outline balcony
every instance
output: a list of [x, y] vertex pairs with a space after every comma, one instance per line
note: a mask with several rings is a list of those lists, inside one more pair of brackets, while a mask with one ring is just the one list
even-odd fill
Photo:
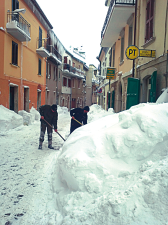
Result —
[[13, 36], [14, 37], [21, 42], [29, 41], [31, 40], [30, 35], [30, 24], [17, 12], [8, 12], [7, 15], [7, 21], [6, 28], [7, 32]]
[[36, 52], [37, 53], [42, 57], [49, 57], [50, 55], [49, 51], [48, 50], [47, 41], [43, 39], [44, 40], [39, 39], [37, 43], [37, 47]]
[[49, 44], [47, 48], [49, 52], [49, 54], [48, 59], [53, 62], [53, 63], [57, 65], [61, 65], [62, 63], [62, 57], [59, 53], [54, 47], [55, 46], [50, 45]]
[[68, 64], [64, 63], [63, 68], [63, 75], [70, 76], [71, 77], [75, 77], [79, 78], [84, 79], [84, 72], [76, 68], [71, 66]]
[[105, 20], [101, 33], [101, 47], [111, 47], [115, 42], [118, 38], [120, 32], [122, 28], [126, 26], [127, 22], [127, 21], [131, 15], [131, 14], [135, 12], [135, 4], [136, 0], [111, 0], [107, 14]]

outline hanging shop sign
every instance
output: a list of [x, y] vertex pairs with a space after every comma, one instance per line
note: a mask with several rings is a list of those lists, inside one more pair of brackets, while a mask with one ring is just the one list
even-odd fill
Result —
[[156, 56], [156, 50], [151, 50], [143, 49], [139, 49], [139, 57], [150, 57], [155, 58]]
[[107, 67], [106, 79], [112, 79], [112, 81], [115, 77], [115, 68], [113, 67]]
[[133, 46], [128, 46], [125, 52], [127, 58], [131, 60], [132, 60], [136, 59], [139, 55], [139, 48], [137, 46], [131, 45]]

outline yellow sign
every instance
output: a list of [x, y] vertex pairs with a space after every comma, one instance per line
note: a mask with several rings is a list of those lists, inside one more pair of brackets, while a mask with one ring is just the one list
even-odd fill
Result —
[[156, 56], [156, 50], [150, 50], [140, 49], [139, 52], [139, 57], [150, 57], [155, 58]]
[[127, 58], [132, 60], [136, 59], [139, 55], [139, 48], [137, 46], [131, 45], [133, 46], [128, 46], [125, 52]]
[[115, 77], [115, 68], [113, 67], [107, 67], [106, 79], [114, 79]]

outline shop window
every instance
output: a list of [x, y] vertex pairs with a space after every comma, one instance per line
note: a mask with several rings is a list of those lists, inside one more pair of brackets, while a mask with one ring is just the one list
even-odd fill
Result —
[[18, 44], [13, 41], [12, 42], [12, 64], [14, 65], [18, 65]]

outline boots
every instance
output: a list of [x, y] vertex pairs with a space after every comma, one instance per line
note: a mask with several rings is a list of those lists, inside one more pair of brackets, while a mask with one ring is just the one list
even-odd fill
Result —
[[54, 149], [54, 146], [53, 148], [51, 144], [49, 144], [48, 147], [50, 149]]
[[41, 150], [42, 149], [42, 145], [38, 145], [40, 146], [37, 148]]

